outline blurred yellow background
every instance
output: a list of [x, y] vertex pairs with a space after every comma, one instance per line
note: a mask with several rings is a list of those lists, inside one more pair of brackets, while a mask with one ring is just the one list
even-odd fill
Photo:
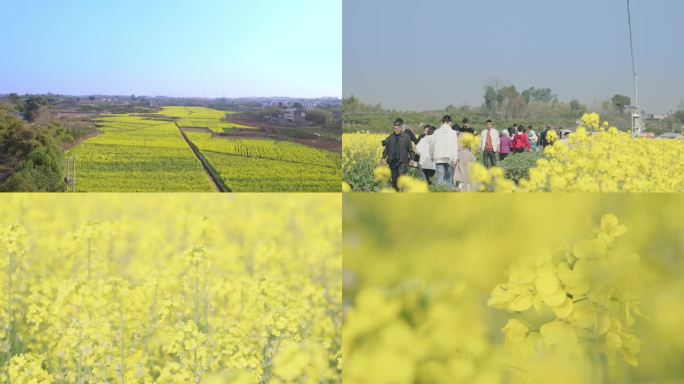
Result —
[[667, 194], [633, 195], [583, 194], [461, 195], [363, 195], [344, 195], [343, 208], [343, 379], [350, 383], [684, 383], [684, 335], [681, 331], [684, 318], [684, 196]]

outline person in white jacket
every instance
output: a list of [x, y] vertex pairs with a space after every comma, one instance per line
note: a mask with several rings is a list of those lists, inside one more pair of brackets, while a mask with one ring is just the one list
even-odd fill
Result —
[[431, 160], [435, 163], [435, 184], [445, 184], [453, 188], [453, 183], [454, 167], [456, 166], [458, 158], [458, 140], [457, 133], [452, 128], [452, 120], [449, 115], [445, 115], [442, 119], [442, 125], [430, 136], [429, 148]]
[[483, 155], [483, 162], [485, 167], [489, 168], [497, 165], [497, 157], [500, 147], [499, 134], [493, 127], [492, 120], [488, 119], [486, 122], [485, 128], [480, 135], [480, 149]]
[[431, 136], [435, 131], [435, 127], [430, 125], [425, 127], [425, 134], [418, 142], [416, 148], [416, 152], [419, 156], [419, 166], [425, 177], [426, 181], [428, 185], [432, 185], [432, 179], [435, 173], [435, 164], [431, 157], [430, 152], [430, 144]]

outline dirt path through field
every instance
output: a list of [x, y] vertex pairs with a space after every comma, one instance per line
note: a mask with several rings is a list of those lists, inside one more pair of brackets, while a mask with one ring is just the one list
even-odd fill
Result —
[[177, 122], [175, 124], [182, 136], [186, 143], [190, 148], [193, 152], [202, 165], [207, 175], [212, 182], [215, 186], [216, 190], [220, 192], [230, 192], [230, 190], [221, 180], [216, 172], [207, 161], [196, 146], [188, 139], [185, 133], [181, 127], [180, 127]]

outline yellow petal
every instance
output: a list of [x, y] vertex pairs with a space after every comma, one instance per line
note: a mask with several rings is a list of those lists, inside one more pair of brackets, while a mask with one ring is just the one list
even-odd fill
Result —
[[519, 296], [512, 301], [509, 306], [509, 309], [520, 312], [524, 311], [528, 309], [532, 306], [534, 297], [533, 295], [528, 293], [529, 294], [524, 294]]
[[553, 307], [552, 309], [555, 315], [560, 318], [567, 318], [572, 312], [574, 308], [574, 304], [572, 300], [568, 298], [566, 298], [565, 302], [561, 305], [557, 307]]
[[553, 294], [558, 291], [559, 285], [559, 280], [554, 274], [550, 273], [540, 273], [535, 280], [535, 285], [537, 292], [543, 295], [549, 295]]
[[554, 293], [549, 295], [543, 295], [542, 297], [544, 302], [548, 305], [552, 307], [556, 307], [560, 306], [564, 304], [568, 298], [566, 293], [564, 289], [560, 288]]

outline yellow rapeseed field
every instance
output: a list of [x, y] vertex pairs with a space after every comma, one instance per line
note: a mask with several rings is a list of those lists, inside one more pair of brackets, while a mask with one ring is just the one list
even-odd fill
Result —
[[15, 383], [315, 383], [340, 382], [341, 272], [341, 202], [338, 194], [299, 194], [218, 196], [181, 194], [167, 195], [9, 195], [2, 196], [0, 219], [0, 382]]
[[[503, 192], [684, 192], [684, 140], [657, 140], [631, 137], [628, 133], [622, 132], [605, 121], [601, 122], [598, 114], [588, 113], [581, 118], [579, 127], [564, 140], [558, 140], [553, 130], [549, 138], [553, 144], [545, 148], [543, 155], [529, 171], [529, 177], [523, 179], [517, 184], [505, 177], [505, 170], [498, 167], [487, 169], [479, 162], [472, 163], [470, 170], [471, 183], [476, 186], [474, 190]], [[378, 168], [386, 168], [381, 162], [382, 139], [388, 135], [359, 132], [343, 135], [343, 165], [344, 189], [352, 191], [382, 191], [387, 182], [373, 182], [373, 172]], [[466, 136], [461, 139], [461, 145], [471, 148], [477, 154], [479, 139]], [[409, 186], [403, 190], [410, 192], [427, 191], [425, 187], [416, 187], [415, 181], [404, 181]]]

